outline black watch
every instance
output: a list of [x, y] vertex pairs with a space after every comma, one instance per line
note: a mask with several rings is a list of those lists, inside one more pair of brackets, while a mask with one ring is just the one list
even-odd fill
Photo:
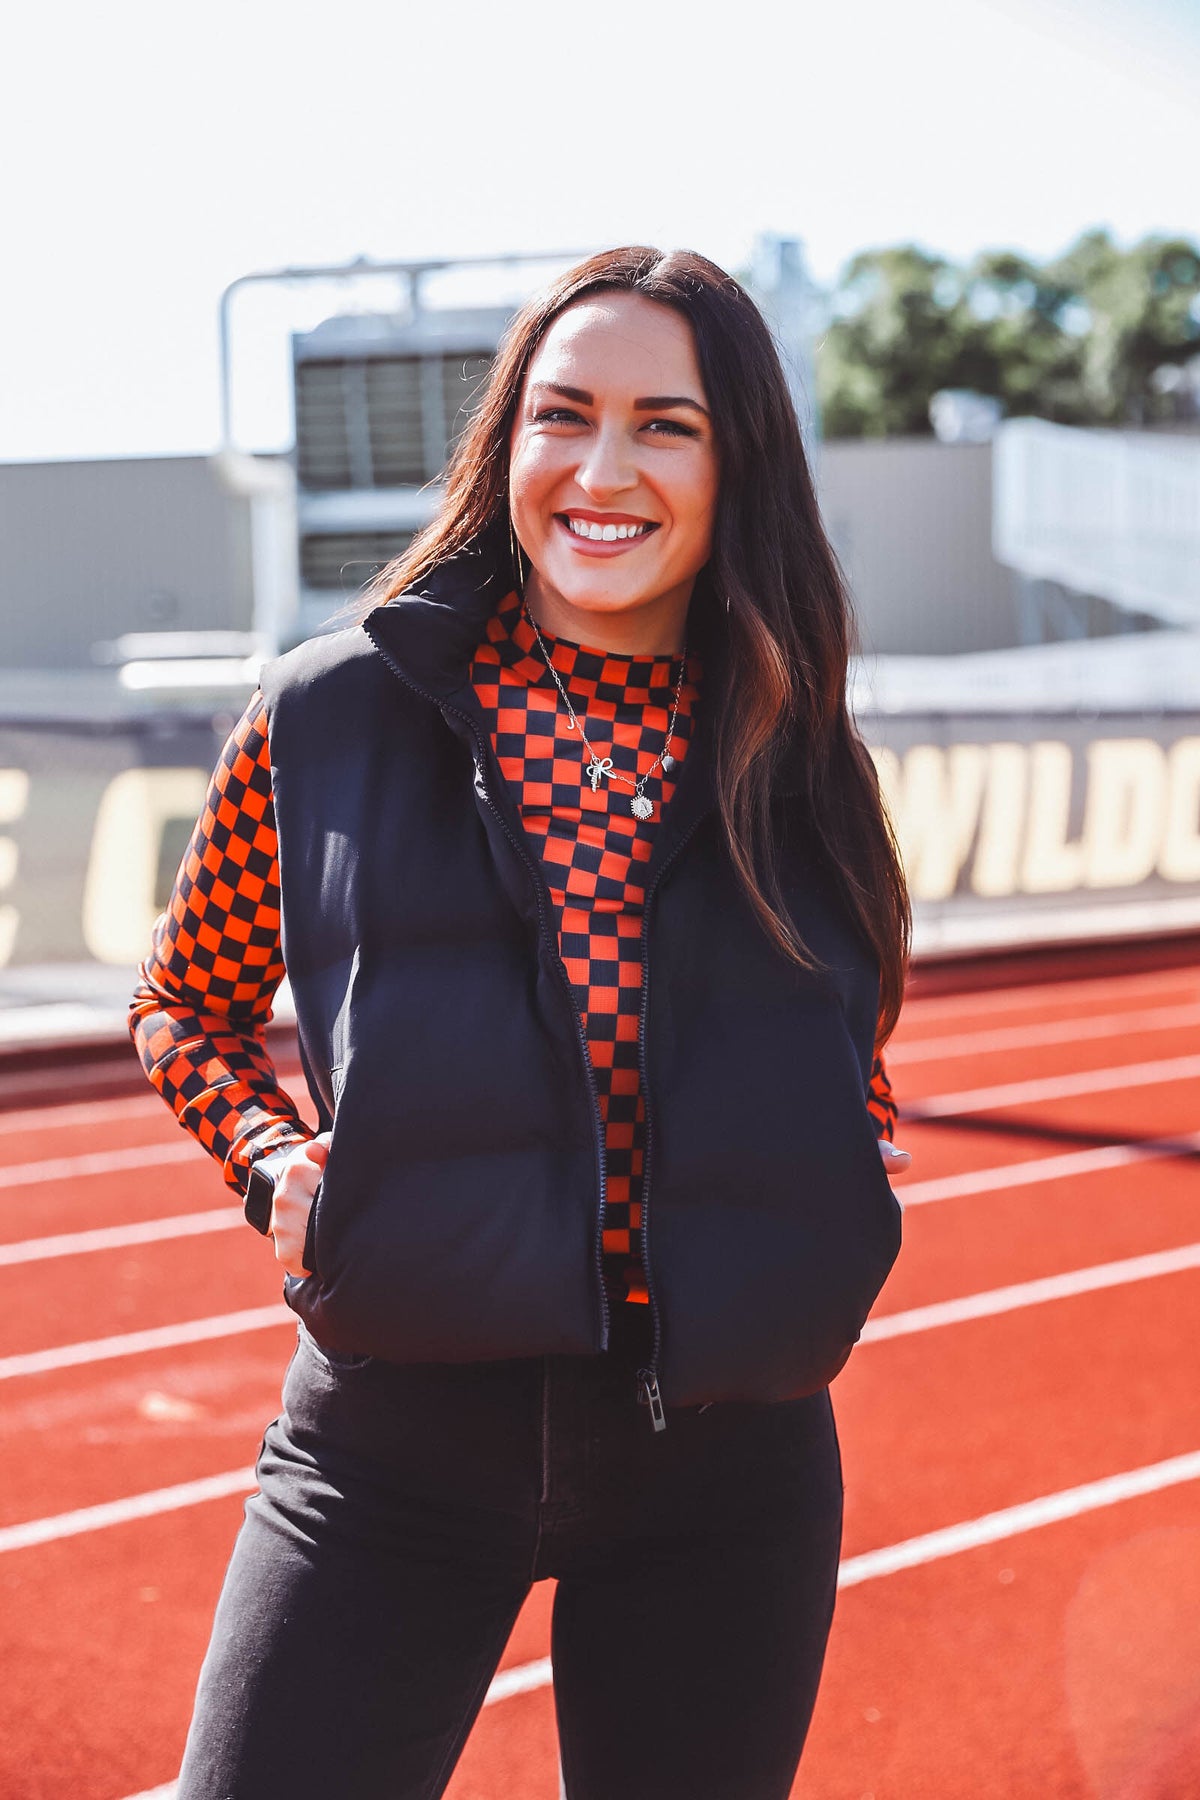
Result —
[[254, 1229], [264, 1235], [269, 1234], [272, 1215], [276, 1174], [284, 1158], [296, 1148], [296, 1144], [291, 1142], [263, 1155], [250, 1165], [244, 1191], [244, 1217]]

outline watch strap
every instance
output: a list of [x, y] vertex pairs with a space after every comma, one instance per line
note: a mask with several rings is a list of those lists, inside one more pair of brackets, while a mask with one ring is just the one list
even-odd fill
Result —
[[297, 1139], [276, 1146], [254, 1159], [249, 1166], [244, 1187], [244, 1214], [249, 1224], [262, 1235], [269, 1235], [273, 1208], [275, 1180], [284, 1162], [302, 1140]]

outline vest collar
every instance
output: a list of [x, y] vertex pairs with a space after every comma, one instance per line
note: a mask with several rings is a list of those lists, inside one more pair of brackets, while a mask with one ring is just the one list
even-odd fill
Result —
[[373, 643], [417, 686], [441, 701], [458, 693], [468, 678], [473, 652], [486, 633], [486, 623], [512, 584], [509, 558], [500, 559], [481, 538], [432, 571], [421, 583], [373, 609], [362, 623]]

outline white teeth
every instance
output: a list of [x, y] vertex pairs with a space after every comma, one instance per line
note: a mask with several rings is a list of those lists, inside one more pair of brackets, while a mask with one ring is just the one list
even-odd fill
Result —
[[594, 521], [586, 521], [567, 514], [567, 523], [573, 534], [592, 541], [603, 541], [607, 542], [640, 538], [646, 534], [650, 527], [643, 525], [620, 525], [608, 524], [602, 525]]

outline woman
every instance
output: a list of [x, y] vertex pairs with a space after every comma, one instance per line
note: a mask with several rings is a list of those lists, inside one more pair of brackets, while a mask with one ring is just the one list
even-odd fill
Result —
[[[827, 1385], [847, 1356], [898, 1249], [898, 1209], [885, 1176], [894, 1112], [879, 1050], [900, 1009], [907, 927], [905, 888], [869, 758], [846, 715], [847, 609], [771, 336], [742, 288], [701, 257], [635, 248], [599, 255], [563, 276], [517, 317], [453, 463], [439, 517], [376, 583], [362, 624], [303, 645], [271, 666], [226, 750], [134, 1001], [134, 1030], [148, 1074], [246, 1197], [247, 1217], [273, 1240], [299, 1336], [216, 1615], [181, 1775], [180, 1800], [442, 1794], [532, 1580], [556, 1576], [552, 1661], [564, 1783], [569, 1800], [766, 1800], [789, 1792], [812, 1711], [834, 1599], [843, 1488]], [[310, 1132], [278, 1085], [260, 1034], [286, 960], [318, 1130]]]

